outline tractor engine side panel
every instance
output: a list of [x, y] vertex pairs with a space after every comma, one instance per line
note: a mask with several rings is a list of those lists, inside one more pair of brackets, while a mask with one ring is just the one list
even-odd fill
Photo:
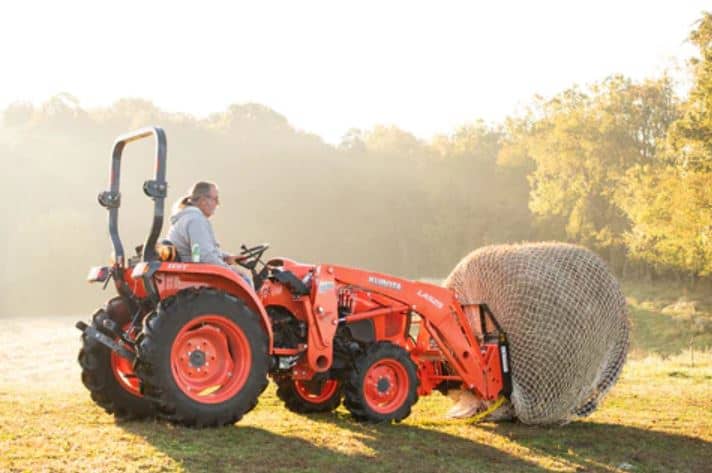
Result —
[[[408, 323], [408, 314], [393, 312], [353, 322], [348, 324], [355, 339], [365, 342], [388, 341], [401, 346], [405, 346]], [[380, 309], [386, 309], [398, 304], [384, 296], [364, 290], [344, 287], [340, 291], [340, 301], [347, 300], [348, 304], [339, 305], [343, 315], [356, 316]]]

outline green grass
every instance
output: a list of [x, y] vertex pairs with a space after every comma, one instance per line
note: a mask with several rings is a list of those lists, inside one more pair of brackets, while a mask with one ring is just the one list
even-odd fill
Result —
[[[401, 424], [377, 426], [354, 423], [342, 406], [334, 414], [299, 416], [284, 409], [270, 386], [256, 409], [234, 426], [203, 430], [186, 429], [161, 422], [117, 422], [94, 405], [79, 381], [74, 361], [77, 332], [58, 328], [71, 325], [72, 318], [48, 319], [35, 323], [13, 346], [21, 322], [3, 323], [0, 339], [11, 341], [0, 354], [0, 472], [62, 471], [309, 472], [401, 472], [542, 472], [546, 471], [665, 472], [712, 472], [712, 350], [690, 352], [686, 338], [693, 330], [697, 344], [710, 343], [710, 328], [701, 329], [695, 318], [710, 316], [708, 302], [701, 296], [689, 293], [684, 300], [697, 302], [694, 315], [662, 311], [681, 299], [674, 291], [645, 292], [646, 288], [626, 286], [634, 329], [632, 355], [619, 382], [592, 417], [560, 427], [533, 427], [515, 423], [472, 423], [443, 419], [451, 401], [438, 394], [420, 399], [411, 416]], [[30, 376], [22, 375], [24, 366], [51, 366], [51, 372], [36, 371]], [[57, 359], [73, 358], [69, 364], [55, 364]]]
[[625, 283], [623, 289], [628, 301], [632, 328], [631, 357], [636, 358], [650, 354], [657, 354], [666, 357], [684, 352], [712, 350], [712, 294], [690, 291], [671, 285], [647, 285], [640, 283]]

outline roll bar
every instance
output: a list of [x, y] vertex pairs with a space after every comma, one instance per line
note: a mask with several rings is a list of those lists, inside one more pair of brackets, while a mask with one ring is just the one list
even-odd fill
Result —
[[155, 179], [144, 181], [143, 188], [144, 193], [154, 201], [154, 216], [150, 232], [144, 245], [143, 256], [143, 261], [151, 261], [157, 258], [155, 245], [162, 228], [164, 213], [164, 203], [167, 192], [166, 171], [166, 156], [167, 146], [165, 133], [163, 129], [158, 127], [147, 127], [118, 136], [113, 145], [110, 181], [110, 190], [102, 192], [98, 195], [98, 203], [109, 210], [109, 231], [114, 249], [116, 263], [121, 267], [125, 267], [125, 258], [124, 251], [118, 230], [118, 211], [121, 204], [120, 181], [121, 158], [124, 148], [127, 144], [147, 137], [154, 136], [156, 140], [156, 154]]

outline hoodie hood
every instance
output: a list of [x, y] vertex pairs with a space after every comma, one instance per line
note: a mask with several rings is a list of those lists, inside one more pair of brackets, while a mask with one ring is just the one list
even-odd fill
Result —
[[187, 206], [181, 209], [176, 212], [174, 212], [170, 219], [171, 224], [175, 225], [178, 221], [187, 216], [199, 214], [199, 215], [203, 215], [201, 210], [194, 206]]

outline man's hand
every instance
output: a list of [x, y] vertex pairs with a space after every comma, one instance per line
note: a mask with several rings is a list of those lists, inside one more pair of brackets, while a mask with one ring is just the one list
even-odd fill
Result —
[[232, 255], [227, 255], [223, 257], [223, 259], [227, 264], [232, 265], [236, 264], [236, 263], [245, 261], [247, 258], [246, 256]]

